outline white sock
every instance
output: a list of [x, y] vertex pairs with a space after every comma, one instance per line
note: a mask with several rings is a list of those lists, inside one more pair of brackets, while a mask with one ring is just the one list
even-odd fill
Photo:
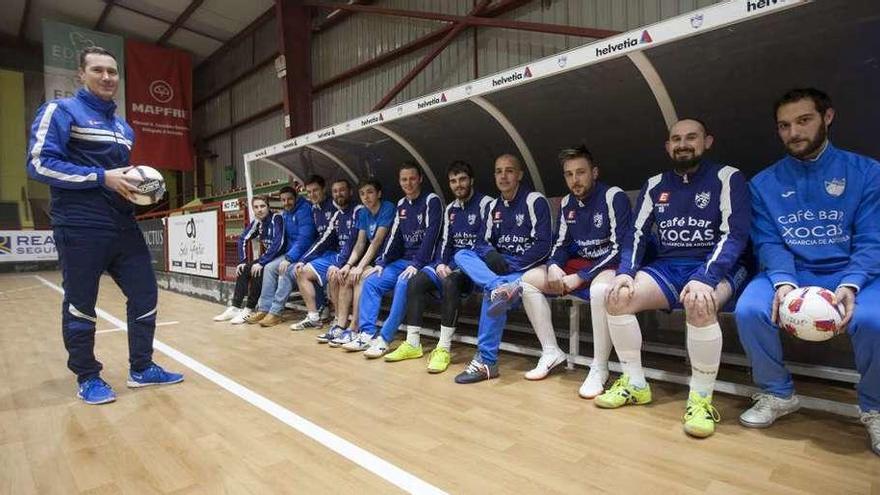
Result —
[[590, 286], [590, 302], [593, 342], [593, 361], [590, 368], [607, 372], [608, 368], [608, 362], [612, 348], [612, 343], [608, 325], [607, 314], [605, 308], [605, 298], [608, 286], [606, 283], [597, 283]]
[[307, 316], [308, 319], [312, 321], [317, 321], [320, 319], [319, 312], [315, 311], [308, 311]]
[[439, 339], [438, 346], [446, 349], [447, 350], [451, 350], [452, 338], [455, 332], [455, 327], [450, 327], [441, 325], [440, 330], [440, 335]]
[[552, 315], [550, 306], [548, 301], [544, 294], [534, 286], [526, 282], [522, 282], [522, 297], [523, 305], [542, 347], [542, 354], [558, 351], [558, 346], [552, 322]]
[[722, 347], [722, 332], [720, 326], [717, 322], [704, 327], [697, 327], [687, 323], [687, 348], [692, 370], [689, 388], [705, 397], [711, 396], [713, 391], [720, 363]]
[[638, 321], [635, 316], [630, 314], [622, 315], [612, 315], [608, 314], [607, 321], [612, 342], [620, 360], [623, 372], [629, 376], [631, 384], [641, 389], [646, 386], [646, 381], [641, 363], [641, 354], [642, 336]]
[[407, 333], [406, 342], [414, 347], [418, 348], [420, 345], [420, 335], [421, 327], [408, 325], [405, 328]]

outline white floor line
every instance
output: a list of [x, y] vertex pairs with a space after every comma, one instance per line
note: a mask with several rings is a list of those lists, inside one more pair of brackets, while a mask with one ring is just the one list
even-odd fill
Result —
[[[94, 333], [99, 334], [117, 332], [119, 332], [127, 330], [127, 326], [125, 327], [119, 327], [108, 329], [98, 330]], [[156, 324], [156, 326], [166, 326], [180, 323], [177, 321], [170, 321], [168, 322], [161, 322]]]
[[40, 285], [35, 285], [33, 286], [29, 286], [20, 288], [12, 289], [5, 291], [0, 291], [0, 294], [6, 294], [18, 292], [22, 291], [31, 290], [37, 288], [41, 288], [44, 286]]
[[[446, 492], [436, 487], [300, 416], [258, 393], [253, 391], [177, 350], [155, 339], [154, 349], [160, 351], [198, 374], [279, 420], [303, 434], [392, 484], [410, 493], [425, 494], [445, 494]], [[120, 328], [125, 327], [125, 323], [109, 313], [96, 307], [96, 315]], [[64, 289], [37, 274], [33, 276], [42, 283], [62, 294]]]

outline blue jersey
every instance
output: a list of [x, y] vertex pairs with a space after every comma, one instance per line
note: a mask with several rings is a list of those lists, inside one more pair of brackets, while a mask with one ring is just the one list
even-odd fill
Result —
[[859, 289], [876, 277], [880, 268], [880, 170], [877, 160], [839, 149], [829, 143], [815, 160], [806, 162], [788, 155], [754, 177], [751, 182], [754, 217], [752, 238], [760, 263], [775, 287], [784, 282], [798, 285], [798, 272], [802, 270], [821, 273], [842, 273], [841, 284]]
[[295, 202], [293, 208], [289, 211], [282, 212], [285, 224], [285, 232], [287, 252], [284, 254], [287, 261], [293, 263], [298, 262], [306, 251], [314, 242], [316, 235], [316, 229], [312, 210], [312, 206], [308, 201], [301, 197], [295, 196]]
[[134, 135], [133, 131], [123, 119], [115, 115], [116, 105], [111, 101], [105, 101], [85, 89], [79, 89], [73, 97], [53, 100], [43, 105], [38, 111], [31, 131], [27, 167], [28, 177], [49, 185], [51, 196], [51, 217], [53, 226], [87, 227], [106, 229], [118, 229], [135, 228], [134, 206], [117, 193], [104, 187], [106, 170], [128, 166]]
[[420, 269], [433, 261], [438, 237], [442, 221], [442, 208], [440, 200], [436, 194], [422, 191], [414, 200], [404, 197], [397, 203], [397, 213], [386, 241], [381, 255], [376, 264], [382, 266], [398, 259], [403, 259], [411, 262], [415, 268]]
[[514, 198], [509, 201], [499, 197], [490, 204], [488, 214], [484, 222], [482, 233], [474, 247], [474, 251], [483, 258], [490, 250], [495, 250], [505, 258], [509, 269], [513, 272], [524, 271], [545, 260], [549, 254], [551, 247], [552, 230], [549, 203], [543, 194], [529, 190], [525, 185], [520, 184]]
[[332, 200], [331, 198], [327, 198], [319, 204], [312, 205], [312, 211], [316, 232], [317, 239], [321, 237], [329, 226], [334, 215], [339, 208]]
[[641, 265], [646, 246], [646, 236], [656, 224], [658, 241], [657, 258], [680, 258], [704, 260], [703, 267], [690, 278], [715, 287], [739, 260], [747, 245], [751, 218], [750, 195], [745, 178], [737, 168], [712, 163], [702, 163], [694, 174], [681, 175], [671, 170], [651, 177], [642, 188], [636, 208], [634, 226], [623, 249], [618, 273], [634, 275]]
[[364, 206], [350, 204], [345, 208], [337, 209], [330, 221], [329, 225], [322, 235], [305, 254], [301, 260], [304, 264], [310, 262], [328, 251], [336, 254], [336, 258], [333, 264], [338, 267], [343, 266], [347, 261], [351, 253], [353, 246], [357, 239], [357, 229], [355, 225], [355, 218]]
[[239, 237], [237, 245], [240, 263], [245, 263], [247, 259], [246, 247], [248, 242], [254, 239], [258, 239], [261, 244], [263, 249], [263, 253], [256, 262], [264, 266], [276, 258], [284, 253], [285, 243], [285, 238], [284, 219], [282, 215], [277, 213], [271, 213], [263, 222], [255, 219], [250, 222]]
[[493, 198], [475, 191], [468, 200], [463, 202], [458, 198], [447, 206], [445, 212], [445, 217], [436, 264], [445, 264], [454, 270], [455, 266], [453, 255], [460, 249], [472, 249], [480, 233]]
[[382, 200], [379, 209], [375, 215], [366, 207], [360, 210], [356, 218], [356, 229], [365, 231], [368, 240], [371, 241], [375, 238], [378, 227], [384, 227], [390, 230], [395, 218], [395, 207], [393, 203]]
[[632, 226], [632, 214], [629, 200], [624, 191], [617, 187], [610, 187], [598, 181], [587, 197], [581, 200], [570, 194], [562, 197], [554, 244], [547, 264], [563, 267], [570, 258], [577, 257], [592, 261], [590, 268], [577, 272], [583, 280], [591, 279], [599, 272], [618, 263], [622, 246]]

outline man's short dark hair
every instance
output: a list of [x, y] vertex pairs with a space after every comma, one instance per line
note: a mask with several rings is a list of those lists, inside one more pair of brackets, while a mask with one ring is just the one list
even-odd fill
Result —
[[112, 58], [116, 61], [116, 57], [108, 50], [104, 48], [96, 46], [93, 46], [82, 49], [79, 53], [79, 69], [85, 69], [86, 65], [86, 56], [90, 54], [104, 55], [108, 56]]
[[324, 189], [326, 184], [325, 179], [320, 175], [314, 174], [307, 178], [304, 186], [308, 186], [312, 184], [317, 184], [322, 189]]
[[596, 166], [593, 156], [589, 149], [583, 144], [574, 147], [561, 150], [558, 156], [558, 159], [561, 165], [570, 160], [581, 158], [585, 159], [589, 164], [592, 167]]
[[398, 176], [401, 171], [410, 169], [415, 170], [421, 178], [422, 173], [421, 169], [417, 163], [410, 161], [404, 161], [398, 168]]
[[366, 187], [370, 186], [374, 188], [378, 192], [382, 192], [382, 187], [381, 183], [377, 180], [373, 178], [366, 178], [368, 179], [363, 179], [359, 182], [358, 187], [358, 191]]
[[257, 195], [252, 198], [251, 203], [252, 204], [257, 201], [261, 201], [265, 203], [268, 208], [269, 204], [269, 200], [267, 196], [263, 195]]
[[808, 99], [812, 100], [818, 113], [823, 116], [827, 110], [833, 107], [832, 100], [828, 94], [818, 89], [810, 87], [811, 88], [797, 88], [791, 89], [784, 94], [775, 102], [774, 109], [774, 121], [776, 118], [780, 107], [787, 104], [796, 102], [804, 99]]
[[447, 168], [447, 177], [459, 174], [464, 174], [473, 179], [473, 171], [472, 166], [468, 163], [464, 161], [460, 160], [454, 160]]
[[351, 183], [348, 179], [342, 178], [340, 178], [335, 180], [331, 183], [331, 187], [336, 184], [339, 183], [345, 183], [349, 190], [351, 190]]
[[296, 196], [296, 192], [294, 188], [290, 186], [284, 186], [279, 190], [279, 194], [283, 194], [287, 193]]

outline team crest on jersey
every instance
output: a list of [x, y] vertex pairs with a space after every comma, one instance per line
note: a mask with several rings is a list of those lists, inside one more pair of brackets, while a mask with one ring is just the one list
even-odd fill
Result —
[[519, 213], [521, 214], [516, 214], [515, 218], [516, 224], [518, 227], [523, 225], [524, 221], [524, 214]]
[[704, 191], [695, 195], [695, 203], [697, 207], [701, 209], [705, 209], [708, 205], [711, 199], [711, 193], [708, 191]]
[[472, 226], [475, 225], [476, 220], [477, 216], [476, 214], [469, 214], [467, 218], [467, 223]]
[[573, 222], [575, 219], [576, 212], [574, 210], [570, 210], [568, 214], [568, 218], [566, 219], [570, 222], [568, 223], [573, 223]]
[[422, 225], [423, 217], [424, 219], [423, 214], [419, 213], [421, 214], [417, 214], [417, 223]]
[[604, 220], [602, 212], [598, 212], [594, 214], [593, 219], [593, 223], [596, 228], [601, 228]]
[[399, 213], [398, 215], [401, 220], [406, 218], [406, 212], [407, 210], [403, 208], [401, 208], [399, 209]]
[[325, 219], [328, 220], [331, 218], [332, 214], [331, 212], [324, 212]]
[[843, 194], [845, 190], [846, 182], [846, 178], [840, 179], [832, 179], [824, 182], [826, 191], [829, 195], [837, 197]]

